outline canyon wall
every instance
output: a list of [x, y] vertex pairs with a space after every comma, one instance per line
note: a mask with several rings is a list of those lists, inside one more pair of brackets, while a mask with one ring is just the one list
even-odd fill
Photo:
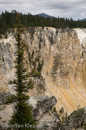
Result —
[[[50, 96], [55, 96], [57, 100], [56, 108], [58, 110], [63, 107], [64, 107], [65, 111], [69, 114], [73, 111], [77, 109], [78, 106], [82, 107], [86, 106], [86, 29], [56, 29], [51, 27], [47, 27], [43, 28], [43, 30], [40, 26], [39, 28], [30, 28], [23, 32], [22, 37], [22, 41], [23, 39], [26, 43], [25, 58], [25, 66], [27, 67], [27, 71], [30, 72], [35, 68], [38, 70], [39, 62], [41, 66], [41, 75], [40, 79], [37, 77], [31, 77], [35, 84], [33, 90], [30, 90], [30, 95], [34, 95], [43, 94]], [[14, 33], [13, 34], [12, 32], [7, 34], [7, 38], [5, 40], [4, 36], [0, 41], [0, 91], [9, 92], [14, 93], [14, 89], [13, 86], [8, 84], [8, 81], [13, 79], [15, 76], [14, 62], [13, 62], [15, 59], [16, 41], [13, 35]]]

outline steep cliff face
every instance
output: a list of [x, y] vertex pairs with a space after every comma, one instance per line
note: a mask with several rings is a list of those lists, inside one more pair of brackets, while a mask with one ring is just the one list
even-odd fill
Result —
[[13, 62], [15, 58], [14, 55], [15, 49], [16, 51], [15, 44], [16, 42], [14, 36], [13, 38], [13, 34], [9, 34], [9, 37], [6, 39], [2, 38], [4, 39], [0, 39], [0, 92], [5, 91], [6, 92], [14, 90], [13, 89], [12, 90], [8, 84], [8, 81], [12, 79], [14, 76], [15, 75], [14, 70], [14, 62]]
[[[33, 90], [34, 91], [30, 90], [30, 95], [36, 95], [40, 93], [44, 93], [49, 96], [53, 95], [57, 98], [58, 102], [56, 106], [57, 109], [59, 109], [63, 106], [66, 111], [67, 109], [68, 114], [77, 109], [78, 104], [82, 107], [86, 106], [86, 30], [84, 29], [57, 29], [59, 30], [49, 27], [45, 27], [44, 29], [40, 28], [36, 28], [28, 29], [27, 31], [22, 34], [22, 38], [25, 40], [27, 45], [25, 53], [26, 61], [25, 65], [26, 65], [28, 73], [29, 72], [35, 68], [39, 71], [40, 65], [41, 67], [41, 80], [35, 76], [33, 79], [35, 83], [35, 86]], [[13, 87], [8, 85], [8, 80], [15, 77], [14, 75], [14, 71], [13, 67], [14, 65], [13, 60], [15, 59], [14, 54], [16, 47], [15, 49], [15, 44], [16, 42], [14, 38], [12, 33], [8, 34], [8, 38], [6, 39], [1, 39], [0, 42], [0, 91], [8, 91], [13, 92]]]

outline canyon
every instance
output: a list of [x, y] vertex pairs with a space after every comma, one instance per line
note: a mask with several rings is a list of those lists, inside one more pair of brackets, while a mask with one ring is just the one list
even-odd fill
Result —
[[[51, 27], [47, 27], [41, 28], [42, 27], [39, 27], [35, 28], [29, 28], [22, 33], [22, 40], [25, 41], [26, 45], [25, 55], [25, 65], [27, 68], [27, 72], [30, 73], [34, 68], [37, 70], [40, 63], [41, 68], [40, 71], [41, 76], [34, 76], [30, 78], [34, 81], [34, 88], [31, 90], [29, 90], [29, 94], [30, 96], [39, 95], [43, 94], [48, 96], [49, 97], [54, 96], [57, 100], [57, 102], [55, 106], [57, 111], [59, 111], [63, 106], [64, 110], [64, 111], [68, 113], [68, 115], [78, 108], [79, 107], [81, 108], [86, 106], [86, 29], [75, 28], [73, 29], [56, 29]], [[7, 37], [3, 36], [0, 40], [0, 92], [9, 92], [15, 95], [15, 91], [13, 86], [8, 84], [9, 80], [11, 80], [15, 78], [15, 67], [14, 69], [15, 63], [14, 65], [16, 46], [16, 41], [14, 35], [15, 32], [10, 31], [12, 32], [7, 32]]]

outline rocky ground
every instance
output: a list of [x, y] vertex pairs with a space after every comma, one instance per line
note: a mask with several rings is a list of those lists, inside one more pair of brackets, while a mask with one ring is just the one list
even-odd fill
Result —
[[[68, 116], [64, 121], [61, 121], [60, 116], [59, 118], [59, 114], [54, 111], [53, 112], [53, 108], [57, 102], [56, 98], [54, 96], [50, 97], [49, 97], [45, 95], [40, 95], [36, 96], [31, 96], [28, 101], [28, 104], [32, 106], [32, 110], [34, 118], [37, 124], [36, 126], [38, 130], [84, 130], [86, 126], [86, 107], [82, 108], [80, 108], [76, 111], [75, 111]], [[13, 109], [14, 105], [13, 103], [9, 104], [6, 104], [6, 100], [8, 99], [8, 96], [12, 96], [8, 93], [0, 93], [0, 104], [1, 102], [0, 111], [0, 130], [5, 130], [7, 129], [9, 120], [10, 120], [13, 113]], [[3, 98], [2, 96], [4, 96], [4, 100]]]
[[[39, 119], [39, 125], [43, 125], [43, 129], [45, 130], [66, 129], [64, 130], [73, 129], [78, 129], [81, 127], [83, 130], [85, 125], [86, 120], [85, 117], [86, 95], [86, 29], [57, 29], [49, 27], [45, 27], [43, 30], [40, 26], [39, 28], [30, 28], [22, 34], [22, 38], [25, 42], [26, 43], [25, 58], [25, 65], [27, 69], [27, 72], [31, 75], [30, 79], [33, 81], [34, 85], [33, 89], [29, 91], [29, 95], [32, 97], [29, 99], [33, 101], [33, 112], [35, 120]], [[16, 41], [14, 37], [14, 32], [10, 32], [12, 33], [7, 33], [7, 39], [3, 36], [0, 40], [0, 104], [1, 102], [0, 111], [0, 116], [3, 117], [0, 121], [1, 127], [2, 125], [5, 129], [5, 126], [8, 122], [13, 111], [13, 106], [12, 104], [6, 105], [4, 104], [6, 99], [8, 95], [13, 94], [15, 94], [14, 88], [13, 86], [8, 84], [9, 80], [11, 80], [15, 78], [15, 70], [14, 68], [15, 64], [14, 64], [16, 47], [15, 45]], [[56, 110], [57, 111], [58, 111], [62, 108], [64, 108], [65, 113], [67, 110], [68, 117], [67, 122], [66, 120], [63, 124], [60, 119], [58, 114], [54, 115], [57, 113], [52, 113], [52, 108], [55, 104]], [[81, 115], [75, 114], [80, 112], [72, 112], [76, 110], [77, 110], [77, 106], [79, 106], [84, 109], [79, 110], [81, 113]], [[38, 115], [35, 115], [37, 111]], [[51, 127], [51, 123], [53, 127], [52, 129]], [[35, 71], [32, 70], [35, 68]], [[55, 122], [53, 120], [54, 118]], [[39, 71], [40, 68], [40, 73]], [[42, 104], [44, 103], [45, 105]]]
[[[32, 106], [33, 115], [35, 120], [37, 124], [36, 126], [38, 130], [57, 130], [57, 128], [61, 128], [62, 127], [61, 122], [61, 121], [58, 115], [53, 113], [52, 110], [53, 107], [57, 102], [56, 98], [52, 96], [53, 97], [49, 97], [44, 95], [40, 95], [36, 96], [31, 96], [28, 101], [28, 104]], [[0, 99], [1, 103], [0, 110], [0, 130], [3, 130], [1, 129], [5, 130], [7, 129], [9, 120], [10, 120], [13, 113], [13, 109], [14, 105], [13, 103], [9, 104], [5, 104], [6, 100], [8, 99], [7, 96], [7, 95], [11, 96], [7, 93], [0, 93]], [[2, 95], [3, 96], [4, 94], [4, 101], [3, 99]]]
[[[69, 114], [75, 110], [77, 110], [77, 106], [80, 105], [80, 107], [82, 107], [86, 106], [86, 54], [86, 30], [84, 29], [57, 29], [49, 27], [45, 27], [43, 30], [40, 26], [39, 28], [35, 28], [29, 29], [25, 32], [22, 35], [23, 40], [24, 39], [26, 43], [25, 58], [26, 59], [25, 64], [27, 68], [27, 72], [31, 72], [35, 66], [36, 71], [37, 70], [41, 67], [40, 72], [41, 76], [40, 80], [35, 70], [35, 75], [32, 80], [34, 81], [34, 85], [35, 85], [33, 90], [30, 90], [29, 94], [32, 95], [44, 94], [48, 96], [50, 96], [54, 95], [58, 101], [58, 104], [56, 104], [56, 109], [58, 110], [64, 107], [65, 111]], [[8, 33], [6, 38], [3, 37], [0, 41], [0, 91], [3, 92], [8, 92], [15, 93], [14, 90], [13, 86], [9, 85], [8, 82], [9, 80], [14, 78], [15, 76], [14, 62], [13, 62], [15, 58], [14, 54], [16, 49], [15, 44], [16, 42], [13, 33]]]

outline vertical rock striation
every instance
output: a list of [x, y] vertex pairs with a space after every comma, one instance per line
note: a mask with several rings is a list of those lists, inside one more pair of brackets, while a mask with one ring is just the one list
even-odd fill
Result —
[[[45, 93], [46, 95], [50, 96], [54, 95], [58, 100], [58, 103], [56, 104], [56, 108], [59, 109], [62, 107], [70, 114], [73, 110], [76, 110], [78, 105], [82, 107], [86, 106], [86, 29], [57, 29], [49, 27], [45, 27], [43, 30], [40, 26], [39, 28], [30, 28], [25, 32], [22, 34], [22, 38], [26, 41], [27, 47], [25, 53], [26, 61], [25, 65], [27, 66], [27, 71], [30, 72], [35, 66], [36, 70], [38, 67], [39, 61], [42, 66], [41, 73], [41, 77], [40, 81], [38, 77], [33, 77], [34, 83], [35, 81], [35, 86], [34, 91], [30, 90], [30, 95], [37, 95], [41, 93]], [[14, 70], [13, 68], [14, 64], [13, 64], [15, 48], [15, 40], [12, 34], [8, 34], [8, 38], [6, 39], [1, 39], [0, 42], [0, 87], [1, 91], [8, 91], [13, 92], [13, 87], [8, 85], [8, 79], [10, 79], [14, 77]]]

